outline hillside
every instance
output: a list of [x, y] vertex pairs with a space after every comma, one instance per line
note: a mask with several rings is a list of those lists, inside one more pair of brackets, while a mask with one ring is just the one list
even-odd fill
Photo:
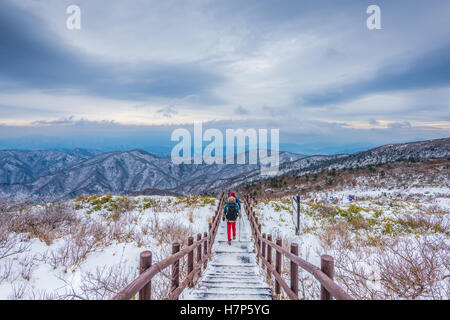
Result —
[[434, 160], [412, 160], [383, 164], [373, 165], [357, 168], [329, 169], [323, 170], [317, 173], [307, 173], [300, 175], [294, 174], [290, 174], [265, 180], [239, 188], [239, 191], [249, 193], [253, 196], [260, 199], [275, 198], [279, 198], [287, 195], [299, 193], [307, 197], [313, 196], [319, 193], [332, 195], [334, 193], [346, 190], [352, 190], [360, 192], [367, 190], [384, 190], [422, 188], [450, 188], [450, 179], [449, 170], [450, 158], [441, 158]]
[[101, 151], [80, 149], [76, 149], [69, 151], [51, 150], [37, 151], [0, 150], [0, 184], [9, 184], [24, 183], [35, 179], [44, 176], [63, 170], [70, 168], [101, 153]]
[[[75, 150], [71, 152], [46, 151], [30, 153], [3, 151], [3, 156], [0, 160], [0, 182], [0, 197], [17, 200], [46, 201], [61, 199], [70, 199], [80, 195], [99, 194], [138, 194], [150, 189], [153, 194], [209, 194], [266, 180], [266, 176], [261, 176], [259, 165], [241, 164], [211, 164], [173, 164], [170, 158], [162, 158], [141, 150], [102, 153]], [[284, 152], [280, 152], [280, 166], [277, 176], [298, 176], [314, 174], [327, 170], [353, 169], [390, 163], [403, 163], [448, 157], [450, 153], [450, 138], [385, 146], [353, 154], [304, 156]]]
[[[170, 158], [161, 158], [141, 150], [134, 150], [130, 151], [102, 153], [84, 158], [71, 159], [70, 165], [55, 156], [53, 151], [36, 153], [42, 157], [34, 161], [48, 165], [43, 168], [37, 165], [32, 174], [28, 174], [30, 165], [10, 167], [8, 162], [0, 162], [1, 167], [9, 168], [9, 171], [4, 173], [3, 181], [25, 181], [21, 183], [4, 183], [0, 185], [0, 197], [18, 200], [46, 201], [58, 199], [69, 199], [82, 195], [106, 193], [121, 194], [135, 194], [150, 189], [156, 190], [153, 194], [164, 191], [173, 192], [173, 194], [188, 193], [198, 193], [197, 186], [207, 186], [214, 181], [255, 170], [260, 166], [247, 164], [240, 165], [236, 164], [209, 165], [205, 164], [195, 165], [182, 164], [178, 165], [173, 164]], [[304, 156], [282, 152], [280, 156], [280, 162], [291, 161]], [[71, 154], [59, 152], [58, 156], [63, 159], [69, 158]], [[9, 176], [21, 177], [14, 180], [8, 179]], [[15, 157], [23, 156], [20, 152], [16, 152]]]
[[[353, 169], [379, 165], [387, 163], [419, 161], [429, 159], [436, 159], [448, 157], [450, 154], [450, 138], [383, 146], [373, 149], [353, 154], [346, 154], [327, 156], [321, 155], [306, 157], [294, 161], [281, 164], [277, 176], [299, 176], [307, 174], [313, 174], [328, 170], [349, 168]], [[227, 186], [230, 188], [237, 188], [241, 186], [256, 183], [260, 181], [267, 180], [267, 177], [261, 176], [258, 171], [254, 171], [225, 180], [218, 181], [209, 188], [219, 190]]]

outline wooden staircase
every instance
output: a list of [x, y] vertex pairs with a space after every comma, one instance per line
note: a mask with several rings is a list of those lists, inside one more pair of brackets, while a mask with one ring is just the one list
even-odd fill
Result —
[[[205, 300], [272, 300], [272, 295], [271, 290], [260, 273], [260, 268], [257, 262], [255, 250], [255, 245], [251, 236], [251, 229], [244, 208], [241, 217], [236, 226], [236, 240], [232, 240], [231, 245], [227, 244], [226, 222], [221, 221], [215, 242], [212, 249], [212, 258], [197, 285], [193, 288], [184, 290], [179, 299]], [[239, 223], [240, 224], [240, 240], [239, 237]]]

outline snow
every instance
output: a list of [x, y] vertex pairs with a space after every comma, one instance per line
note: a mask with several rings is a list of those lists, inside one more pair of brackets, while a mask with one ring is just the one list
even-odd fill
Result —
[[[11, 275], [8, 279], [0, 280], [0, 299], [13, 299], [18, 298], [25, 299], [44, 298], [50, 296], [62, 295], [72, 292], [81, 293], [82, 277], [88, 273], [94, 273], [98, 270], [115, 266], [119, 266], [133, 276], [137, 275], [139, 262], [139, 256], [142, 251], [149, 250], [153, 252], [153, 261], [170, 255], [170, 243], [159, 243], [148, 234], [144, 235], [141, 234], [143, 245], [132, 239], [125, 241], [113, 241], [88, 253], [87, 257], [78, 265], [52, 267], [50, 262], [52, 252], [57, 252], [58, 248], [64, 247], [71, 236], [67, 235], [55, 240], [49, 245], [37, 238], [24, 239], [24, 243], [30, 246], [26, 251], [0, 260], [0, 276], [7, 267], [11, 265]], [[177, 202], [177, 197], [153, 196], [140, 197], [128, 197], [140, 204], [149, 199], [167, 205], [166, 210], [160, 211], [156, 208], [149, 208], [143, 211], [136, 208], [128, 212], [126, 230], [138, 235], [156, 216], [160, 223], [168, 222], [188, 228], [194, 235], [208, 231], [208, 218], [212, 217], [218, 201], [214, 200], [214, 204], [200, 205]], [[75, 212], [85, 221], [98, 221], [104, 226], [113, 225], [108, 218], [112, 213], [103, 209], [89, 213], [93, 208], [89, 203]], [[21, 264], [26, 264], [31, 270], [29, 279], [24, 279], [22, 275], [23, 271]], [[24, 294], [17, 297], [14, 296], [14, 291], [20, 289], [24, 289]], [[33, 210], [43, 209], [37, 206]], [[74, 199], [72, 203], [78, 203]]]
[[[295, 210], [291, 203], [291, 199], [287, 197], [279, 200], [266, 201], [258, 203], [255, 210], [262, 225], [262, 233], [272, 234], [273, 238], [281, 237], [284, 244], [295, 242], [299, 244], [299, 256], [315, 265], [320, 267], [320, 256], [325, 253], [336, 257], [339, 253], [334, 244], [328, 246], [321, 237], [324, 233], [325, 228], [331, 227], [341, 221], [347, 221], [347, 216], [337, 214], [330, 220], [320, 214], [319, 206], [327, 206], [340, 209], [345, 213], [353, 209], [359, 210], [358, 214], [363, 218], [374, 223], [367, 229], [350, 230], [350, 243], [358, 249], [347, 249], [346, 254], [353, 259], [359, 261], [358, 265], [366, 272], [372, 274], [370, 279], [375, 280], [367, 286], [381, 290], [380, 277], [371, 261], [377, 257], [377, 247], [365, 246], [360, 245], [374, 237], [387, 240], [397, 240], [403, 243], [412, 243], [424, 240], [442, 242], [446, 243], [446, 248], [438, 249], [449, 252], [450, 210], [450, 189], [446, 187], [426, 187], [426, 188], [362, 190], [358, 187], [334, 192], [331, 193], [337, 201], [330, 198], [330, 192], [318, 192], [308, 198], [304, 196], [302, 200], [300, 220], [301, 235], [295, 235], [294, 214]], [[435, 224], [441, 226], [443, 230], [425, 229], [421, 227], [414, 229], [408, 229], [398, 222], [409, 218], [422, 219], [431, 225]], [[388, 223], [392, 226], [394, 234], [384, 234]], [[347, 198], [349, 194], [356, 194], [356, 201], [348, 202]], [[418, 198], [414, 201], [409, 198], [412, 194]], [[306, 299], [317, 298], [307, 294]], [[366, 257], [361, 260], [362, 251]]]
[[[373, 262], [379, 257], [379, 246], [367, 244], [374, 240], [387, 241], [395, 240], [405, 244], [431, 240], [445, 245], [438, 248], [448, 255], [450, 216], [450, 188], [446, 186], [371, 189], [364, 186], [325, 192], [318, 192], [301, 198], [300, 235], [295, 235], [294, 210], [290, 198], [259, 202], [254, 209], [261, 223], [263, 233], [272, 234], [273, 238], [281, 237], [285, 246], [293, 242], [299, 243], [299, 256], [316, 266], [320, 266], [320, 256], [325, 253], [334, 256], [336, 269], [350, 268], [349, 262], [352, 258], [367, 276], [367, 285], [370, 290], [386, 293], [380, 281], [380, 272]], [[154, 262], [170, 255], [170, 243], [153, 237], [150, 231], [157, 221], [160, 226], [165, 224], [183, 227], [193, 235], [207, 231], [209, 218], [213, 216], [218, 200], [209, 203], [207, 199], [183, 198], [163, 196], [126, 197], [137, 205], [118, 220], [123, 223], [123, 234], [132, 236], [108, 239], [104, 245], [92, 251], [77, 265], [59, 265], [54, 268], [51, 262], [52, 254], [67, 245], [71, 238], [69, 233], [48, 244], [36, 238], [29, 238], [11, 233], [10, 237], [23, 237], [21, 244], [29, 245], [26, 251], [0, 260], [0, 275], [11, 267], [11, 275], [6, 279], [0, 278], [0, 299], [27, 299], [56, 298], [69, 294], [82, 296], [83, 280], [88, 273], [94, 273], [103, 268], [118, 267], [131, 280], [137, 276], [140, 253], [144, 250], [152, 250]], [[225, 223], [221, 223], [213, 249], [215, 253], [197, 287], [182, 294], [181, 298], [205, 298], [226, 299], [250, 297], [255, 300], [262, 291], [268, 291], [256, 262], [248, 219], [244, 217], [241, 222], [241, 241], [234, 241], [230, 247], [225, 240]], [[96, 221], [112, 232], [115, 224], [111, 219], [111, 213], [105, 205], [96, 210], [92, 200], [86, 199], [69, 201], [84, 222]], [[340, 221], [348, 228], [350, 248], [344, 252], [337, 250], [335, 238], [326, 239], [326, 229], [339, 226]], [[318, 282], [304, 271], [299, 274], [312, 286], [304, 290], [302, 298], [309, 299], [318, 298]], [[425, 222], [413, 228], [401, 223], [411, 217]], [[354, 216], [370, 225], [366, 228], [360, 228], [353, 224]], [[247, 283], [252, 289], [243, 289], [240, 282]], [[348, 202], [349, 194], [357, 196], [354, 201]], [[35, 211], [43, 210], [42, 206], [34, 206]], [[225, 277], [230, 282], [218, 281]], [[249, 273], [243, 272], [243, 268], [248, 268]], [[112, 195], [113, 200], [121, 199]]]

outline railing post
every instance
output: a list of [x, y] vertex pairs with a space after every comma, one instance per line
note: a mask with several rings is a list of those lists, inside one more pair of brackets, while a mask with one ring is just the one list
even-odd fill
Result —
[[[139, 274], [141, 274], [145, 271], [152, 266], [152, 252], [148, 251], [143, 251], [140, 255]], [[149, 281], [139, 292], [139, 300], [151, 300], [151, 281]]]
[[[281, 275], [281, 263], [282, 265], [281, 256], [281, 251], [280, 253], [277, 249], [276, 251], [276, 264], [275, 268], [277, 273], [280, 275]], [[281, 293], [280, 286], [280, 285], [277, 280], [275, 284], [275, 294], [278, 295]], [[281, 238], [277, 238], [276, 240], [276, 244], [281, 247], [282, 245], [282, 240]]]
[[[291, 289], [298, 297], [298, 265], [292, 261], [290, 262], [291, 284]], [[298, 256], [298, 244], [296, 243], [292, 243], [290, 252], [295, 255]]]
[[[171, 291], [173, 291], [179, 287], [179, 266], [180, 264], [179, 259], [172, 264], [172, 280]], [[172, 254], [175, 254], [180, 251], [180, 244], [176, 242], [172, 244]]]
[[[267, 260], [269, 265], [272, 266], [272, 247], [269, 243], [267, 246]], [[272, 244], [272, 235], [268, 233], [267, 238], [270, 244], [271, 242]], [[271, 272], [269, 268], [267, 268], [268, 278], [272, 277], [271, 276], [270, 272]]]
[[[262, 259], [266, 259], [266, 244], [263, 240], [262, 243], [262, 247], [261, 251]], [[264, 232], [262, 235], [263, 239], [266, 239], [266, 235]], [[262, 263], [263, 267], [263, 269], [265, 265], [263, 264]]]
[[211, 233], [210, 237], [211, 237], [210, 245], [212, 245], [213, 241], [214, 243], [215, 231], [214, 233], [215, 225], [215, 216], [212, 217]]
[[[199, 243], [197, 249], [197, 264], [201, 264], [202, 256], [202, 245], [203, 244]], [[199, 234], [201, 233], [197, 234], [197, 241], [201, 241], [201, 234]], [[201, 273], [201, 268], [200, 271]]]
[[261, 253], [260, 250], [261, 252], [262, 241], [259, 236], [261, 233], [261, 224], [258, 224], [258, 230], [259, 232], [257, 236], [258, 248], [259, 253], [261, 254]]
[[[322, 255], [321, 258], [321, 269], [329, 278], [333, 280], [334, 276], [334, 260], [332, 256], [328, 255]], [[326, 288], [321, 285], [321, 300], [332, 300], [332, 296], [331, 295], [326, 289]]]
[[[212, 238], [212, 224], [210, 221], [208, 224], [208, 247], [211, 242], [212, 244], [213, 239]], [[208, 249], [208, 254], [210, 253], [209, 250], [209, 246]]]
[[[255, 217], [256, 225], [254, 225], [253, 230], [254, 237], [256, 246], [258, 247], [257, 236], [257, 230], [259, 222], [258, 223], [258, 219], [259, 218]], [[259, 248], [258, 249], [259, 251]]]
[[[203, 252], [204, 250], [203, 254], [205, 258], [208, 256], [208, 236], [207, 231], [206, 233], [205, 231], [203, 236], [205, 240], [204, 243]], [[204, 268], [208, 267], [207, 266], [207, 261], [205, 260], [204, 264]]]
[[[192, 250], [188, 253], [188, 257], [187, 266], [188, 267], [187, 274], [188, 275], [193, 271], [194, 265], [194, 250]], [[191, 235], [188, 239], [188, 246], [190, 246], [193, 244], [194, 240], [192, 236]], [[193, 285], [192, 281], [189, 282], [189, 287], [192, 287]]]

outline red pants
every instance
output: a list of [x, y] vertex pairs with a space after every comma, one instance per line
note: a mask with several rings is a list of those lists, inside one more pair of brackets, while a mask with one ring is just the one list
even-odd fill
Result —
[[234, 238], [236, 235], [236, 221], [230, 222], [227, 221], [227, 231], [228, 241], [231, 241], [231, 228], [233, 232], [233, 234]]

